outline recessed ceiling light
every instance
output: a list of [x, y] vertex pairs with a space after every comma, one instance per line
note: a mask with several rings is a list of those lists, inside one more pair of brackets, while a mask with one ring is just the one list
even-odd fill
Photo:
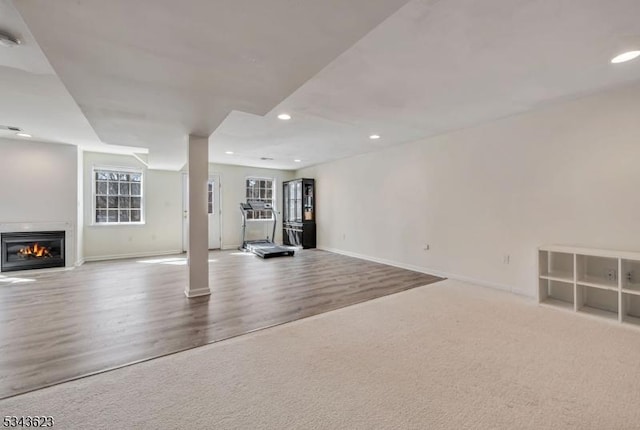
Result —
[[290, 120], [292, 116], [286, 113], [283, 113], [278, 115], [278, 119], [283, 120]]
[[629, 61], [634, 59], [640, 56], [640, 50], [637, 50], [633, 51], [629, 51], [616, 56], [611, 61], [612, 64], [621, 63]]
[[380, 135], [374, 134], [370, 135], [369, 138], [373, 140], [380, 139]]
[[294, 162], [298, 163], [302, 161], [300, 159], [296, 159], [295, 158]]
[[235, 153], [232, 151], [226, 151], [225, 154], [229, 155], [233, 155]]
[[13, 47], [17, 46], [21, 43], [18, 39], [13, 36], [9, 34], [0, 32], [0, 46], [7, 47]]
[[26, 133], [20, 132], [15, 134], [20, 137], [30, 138], [33, 136], [31, 135]]

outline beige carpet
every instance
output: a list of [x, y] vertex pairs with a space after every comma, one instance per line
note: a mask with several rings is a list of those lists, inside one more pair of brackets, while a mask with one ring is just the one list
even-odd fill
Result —
[[516, 296], [453, 281], [445, 281], [159, 359], [0, 401], [0, 415], [53, 415], [59, 429], [126, 429], [130, 428], [221, 429], [621, 429], [640, 429], [640, 331], [543, 307]]

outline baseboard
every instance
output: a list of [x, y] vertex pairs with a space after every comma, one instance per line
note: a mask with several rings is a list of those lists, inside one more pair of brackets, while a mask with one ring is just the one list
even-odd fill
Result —
[[86, 261], [84, 258], [82, 259], [80, 259], [76, 261], [75, 266], [76, 267], [82, 266]]
[[146, 252], [124, 254], [110, 255], [101, 256], [85, 257], [82, 262], [87, 262], [102, 261], [124, 259], [150, 257], [169, 255], [181, 254], [183, 252], [180, 250], [167, 250], [169, 251]]
[[524, 295], [521, 291], [517, 290], [513, 291], [511, 287], [505, 285], [461, 275], [423, 267], [370, 256], [334, 248], [322, 247], [317, 247], [319, 249], [347, 256], [396, 267], [417, 272], [433, 275], [441, 277], [470, 283], [494, 289], [510, 292], [515, 294]]
[[526, 291], [518, 289], [513, 288], [509, 291], [514, 294], [520, 296], [536, 300], [537, 301], [538, 299], [537, 292], [533, 293], [530, 293]]
[[187, 298], [191, 298], [207, 296], [211, 295], [211, 291], [209, 287], [203, 287], [205, 288], [193, 289], [191, 290], [185, 289], [184, 293]]

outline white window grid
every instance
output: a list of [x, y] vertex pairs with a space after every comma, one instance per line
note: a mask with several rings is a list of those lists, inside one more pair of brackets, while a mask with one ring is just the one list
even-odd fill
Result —
[[143, 203], [143, 172], [135, 170], [127, 170], [116, 168], [93, 168], [94, 199], [93, 224], [144, 224]]
[[[275, 200], [275, 178], [251, 177], [247, 177], [245, 182], [246, 196], [246, 202], [259, 201], [273, 204]], [[273, 220], [273, 212], [269, 208], [264, 210], [247, 211], [247, 220]]]
[[214, 192], [213, 188], [214, 186], [214, 181], [209, 180], [208, 185], [208, 214], [213, 214], [214, 208], [214, 196], [213, 198]]

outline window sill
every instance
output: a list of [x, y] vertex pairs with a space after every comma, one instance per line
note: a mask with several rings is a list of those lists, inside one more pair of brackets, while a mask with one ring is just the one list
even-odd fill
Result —
[[146, 222], [139, 222], [119, 223], [95, 223], [95, 222], [90, 224], [91, 227], [108, 227], [129, 226], [142, 226], [146, 225]]

